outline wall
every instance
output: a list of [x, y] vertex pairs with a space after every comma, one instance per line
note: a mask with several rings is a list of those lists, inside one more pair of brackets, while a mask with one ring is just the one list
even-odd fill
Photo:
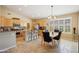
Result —
[[[62, 18], [72, 17], [72, 30], [73, 32], [73, 27], [77, 28], [76, 29], [76, 33], [78, 33], [78, 17], [79, 13], [77, 12], [75, 13], [66, 14], [64, 15], [56, 16], [57, 19]], [[66, 33], [62, 33], [62, 38], [64, 39], [73, 40], [74, 38], [73, 39], [73, 34], [72, 33], [70, 34]], [[41, 19], [37, 20], [37, 19], [32, 22], [36, 21], [35, 22], [40, 24], [41, 25], [46, 25], [46, 23], [50, 20], [46, 19]], [[79, 38], [78, 37], [76, 34], [75, 39], [75, 40]]]
[[33, 19], [32, 22], [32, 30], [35, 26], [35, 25], [39, 24], [41, 26], [46, 26], [47, 21], [46, 17], [45, 19]]
[[48, 19], [34, 19], [33, 18], [32, 23], [39, 23], [41, 27], [42, 26], [46, 26], [47, 20]]

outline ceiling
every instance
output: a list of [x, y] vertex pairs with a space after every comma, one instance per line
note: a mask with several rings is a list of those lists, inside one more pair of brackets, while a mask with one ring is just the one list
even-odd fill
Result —
[[[12, 11], [13, 11], [26, 17], [34, 19], [45, 18], [49, 16], [50, 16], [51, 12], [51, 8], [50, 5], [6, 5], [3, 7], [5, 7], [11, 10]], [[58, 16], [56, 15], [61, 15], [69, 13], [78, 12], [79, 10], [79, 5], [54, 5], [53, 8], [53, 15]]]

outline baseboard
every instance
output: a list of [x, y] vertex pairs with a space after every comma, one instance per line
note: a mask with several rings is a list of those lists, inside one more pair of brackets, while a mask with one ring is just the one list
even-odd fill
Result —
[[0, 50], [0, 52], [8, 51], [6, 50], [16, 47], [16, 45], [10, 47]]

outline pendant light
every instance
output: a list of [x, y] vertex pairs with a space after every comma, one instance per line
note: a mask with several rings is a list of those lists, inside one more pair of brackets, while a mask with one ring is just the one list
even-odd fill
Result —
[[48, 15], [48, 19], [53, 20], [51, 19], [56, 19], [56, 16], [53, 15], [53, 7], [55, 6], [51, 5], [51, 12], [49, 17]]

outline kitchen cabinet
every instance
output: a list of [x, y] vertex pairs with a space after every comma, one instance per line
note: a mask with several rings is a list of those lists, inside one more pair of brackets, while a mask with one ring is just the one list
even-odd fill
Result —
[[5, 26], [13, 26], [13, 21], [10, 19], [6, 19], [5, 24]]
[[5, 51], [11, 48], [16, 47], [16, 32], [12, 31], [8, 31], [10, 32], [0, 32], [0, 52]]
[[6, 18], [2, 17], [1, 17], [0, 21], [1, 19], [1, 26], [5, 26], [5, 22]]
[[9, 19], [4, 17], [0, 17], [0, 26], [13, 26], [13, 23], [12, 19]]
[[15, 20], [16, 22], [16, 24], [20, 24], [22, 22], [19, 20]]
[[17, 18], [12, 18], [14, 24], [20, 24], [21, 22], [21, 20]]
[[30, 25], [29, 26], [25, 20], [15, 19], [9, 19], [4, 17], [0, 17], [0, 26], [13, 26], [13, 24], [17, 24], [22, 26], [29, 27]]
[[19, 20], [14, 20], [13, 18], [13, 23], [16, 24], [20, 24], [22, 22]]

